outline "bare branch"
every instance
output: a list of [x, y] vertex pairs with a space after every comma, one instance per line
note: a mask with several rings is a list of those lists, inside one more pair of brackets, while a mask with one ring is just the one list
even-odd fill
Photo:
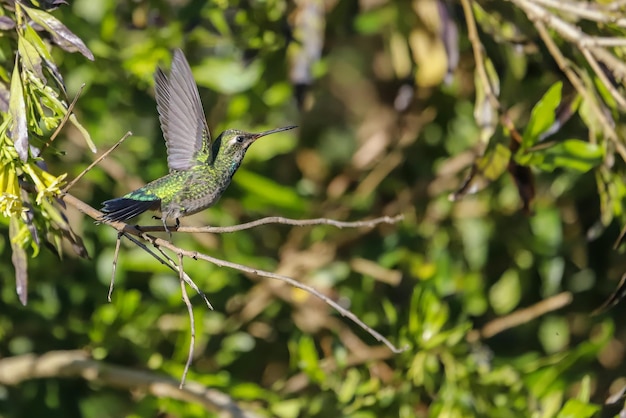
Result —
[[[553, 58], [576, 90], [591, 109], [603, 128], [603, 135], [611, 140], [622, 159], [626, 160], [626, 148], [619, 138], [609, 119], [591, 95], [592, 94], [580, 77], [574, 70], [548, 32], [547, 27], [555, 31], [560, 37], [576, 46], [583, 54], [588, 63], [594, 72], [610, 92], [622, 109], [626, 109], [626, 101], [607, 78], [597, 61], [603, 62], [617, 79], [623, 80], [626, 75], [626, 65], [603, 47], [604, 44], [615, 47], [618, 38], [592, 36], [587, 34], [577, 26], [566, 21], [553, 13], [544, 6], [557, 10], [565, 11], [564, 8], [573, 13], [569, 8], [575, 4], [551, 0], [509, 0], [523, 11], [534, 25]], [[592, 16], [598, 17], [598, 9], [584, 8], [583, 3], [576, 3], [576, 7], [582, 7], [578, 15], [585, 14], [586, 18]], [[626, 24], [626, 20], [613, 19], [612, 17], [607, 20], [614, 24]], [[588, 87], [593, 89], [593, 85]]]
[[117, 267], [117, 265], [121, 243], [121, 237], [124, 235], [123, 232], [118, 232], [116, 241], [116, 245], [113, 259], [112, 268], [112, 274], [110, 282], [109, 290], [107, 296], [108, 302], [111, 302], [111, 297], [113, 292], [115, 280], [115, 276]]
[[[618, 26], [626, 28], [626, 19], [621, 17], [609, 16], [606, 11], [596, 7], [592, 8], [589, 3], [580, 1], [572, 2], [561, 0], [532, 0], [536, 3], [552, 9], [559, 10], [569, 14], [577, 16], [584, 19], [600, 23], [612, 24]], [[600, 4], [594, 3], [593, 6], [597, 6]]]
[[559, 309], [570, 304], [573, 300], [573, 296], [571, 292], [563, 292], [543, 300], [531, 306], [517, 310], [507, 315], [495, 319], [484, 325], [478, 334], [474, 333], [468, 336], [468, 340], [472, 341], [481, 338], [487, 339], [507, 330], [526, 323], [545, 314]]
[[617, 91], [600, 66], [593, 54], [586, 48], [582, 48], [581, 51], [592, 69], [610, 93], [611, 95], [622, 109], [626, 109], [626, 99]]
[[0, 385], [18, 385], [26, 380], [52, 378], [82, 378], [91, 382], [99, 382], [109, 386], [131, 391], [144, 391], [154, 396], [174, 399], [201, 404], [209, 411], [218, 411], [229, 417], [236, 418], [257, 418], [258, 414], [242, 409], [229, 395], [214, 389], [209, 389], [198, 383], [194, 382], [187, 383], [184, 388], [179, 387], [178, 382], [168, 377], [161, 376], [152, 372], [133, 370], [126, 367], [120, 367], [91, 359], [85, 351], [52, 351], [40, 356], [29, 354], [0, 359]]
[[484, 65], [483, 47], [479, 37], [477, 28], [471, 4], [471, 0], [461, 0], [468, 29], [468, 38], [472, 46], [473, 53], [476, 67], [476, 71], [484, 87], [486, 96], [493, 108], [497, 109], [501, 108], [500, 103], [496, 95]]
[[183, 388], [191, 363], [193, 359], [195, 343], [195, 319], [193, 313], [193, 307], [188, 296], [185, 284], [183, 264], [183, 256], [179, 253], [179, 265], [178, 263], [179, 275], [182, 297], [188, 311], [190, 322], [190, 340], [188, 356], [182, 376], [179, 388]]
[[62, 192], [67, 192], [86, 174], [94, 167], [98, 164], [104, 159], [122, 143], [127, 138], [133, 134], [129, 131], [119, 140], [110, 148], [94, 161], [65, 187]]
[[161, 253], [162, 257], [157, 254], [143, 243], [126, 231], [121, 232], [124, 236], [148, 253], [162, 264], [166, 266], [176, 273], [183, 275], [183, 280], [202, 297], [209, 309], [213, 310], [213, 307], [205, 293], [201, 291], [195, 283], [184, 271], [180, 272], [179, 268], [172, 258], [162, 250], [159, 246], [154, 243], [152, 238], [142, 233], [139, 229], [133, 228], [136, 235], [147, 241], [152, 243], [157, 250]]
[[[189, 257], [195, 259], [201, 259], [222, 267], [226, 267], [263, 277], [270, 278], [282, 281], [307, 292], [320, 299], [333, 308], [343, 316], [348, 318], [377, 340], [386, 345], [389, 349], [395, 353], [399, 353], [404, 351], [409, 347], [398, 348], [379, 333], [367, 325], [354, 314], [337, 303], [327, 296], [319, 292], [315, 289], [307, 285], [301, 283], [290, 277], [261, 270], [209, 256], [198, 252], [185, 250], [176, 246], [169, 241], [146, 234], [140, 229], [128, 225], [122, 222], [106, 222], [111, 226], [120, 232], [130, 235], [138, 236], [150, 242], [160, 251], [161, 247], [169, 249], [179, 256]], [[102, 213], [80, 200], [69, 194], [64, 194], [63, 198], [66, 202], [94, 219], [101, 221]], [[189, 280], [188, 284], [193, 283]]]
[[[172, 232], [197, 233], [231, 233], [249, 229], [263, 225], [272, 224], [281, 224], [295, 226], [330, 225], [339, 228], [373, 227], [380, 224], [394, 224], [404, 219], [404, 215], [400, 214], [393, 217], [387, 216], [366, 220], [350, 222], [346, 222], [325, 218], [306, 219], [302, 220], [280, 217], [267, 217], [241, 224], [224, 227], [216, 227], [210, 226], [202, 227], [168, 226], [168, 230]], [[138, 226], [142, 232], [164, 232], [165, 228], [161, 225], [155, 225], [153, 226]]]
[[619, 139], [616, 132], [612, 127], [612, 123], [604, 112], [596, 103], [596, 101], [585, 87], [581, 79], [574, 71], [568, 61], [563, 55], [554, 41], [550, 36], [545, 25], [539, 21], [534, 22], [537, 30], [544, 43], [559, 67], [567, 77], [570, 82], [581, 96], [584, 101], [589, 104], [590, 109], [593, 111], [596, 117], [601, 124], [605, 136], [612, 141], [621, 157], [626, 161], [626, 148]]

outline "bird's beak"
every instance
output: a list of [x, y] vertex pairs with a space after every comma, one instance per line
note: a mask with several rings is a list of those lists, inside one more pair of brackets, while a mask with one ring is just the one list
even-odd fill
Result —
[[285, 126], [287, 127], [283, 127], [257, 133], [252, 135], [252, 139], [255, 140], [262, 137], [272, 134], [293, 129], [298, 127], [296, 126]]

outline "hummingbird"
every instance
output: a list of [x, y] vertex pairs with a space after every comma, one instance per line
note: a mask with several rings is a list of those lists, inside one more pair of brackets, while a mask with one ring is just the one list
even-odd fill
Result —
[[257, 139], [272, 134], [296, 128], [296, 126], [288, 126], [257, 133], [252, 133], [235, 129], [228, 129], [224, 131], [212, 141], [197, 87], [189, 65], [182, 51], [178, 49], [174, 51], [169, 78], [158, 66], [155, 75], [155, 93], [160, 124], [166, 144], [169, 173], [121, 197], [103, 202], [101, 221], [125, 221], [149, 210], [161, 211], [161, 217], [165, 230], [169, 232], [166, 222], [168, 218], [174, 218], [177, 227], [180, 223], [179, 218], [196, 213], [214, 205], [229, 185], [235, 173], [238, 169], [248, 149]]

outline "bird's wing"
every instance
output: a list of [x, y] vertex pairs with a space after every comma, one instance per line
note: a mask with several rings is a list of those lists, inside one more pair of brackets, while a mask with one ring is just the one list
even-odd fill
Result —
[[186, 170], [193, 166], [198, 160], [205, 161], [211, 157], [210, 135], [198, 90], [188, 63], [181, 50], [177, 48], [174, 52], [171, 70], [169, 78], [159, 67], [155, 74], [155, 88], [158, 114], [161, 126], [166, 143], [168, 156], [168, 166], [170, 170]]

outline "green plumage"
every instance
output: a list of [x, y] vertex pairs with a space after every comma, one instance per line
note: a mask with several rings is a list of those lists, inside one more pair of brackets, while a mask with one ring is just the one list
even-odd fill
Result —
[[181, 50], [175, 50], [171, 72], [169, 79], [159, 68], [155, 75], [155, 87], [158, 112], [167, 147], [170, 173], [120, 198], [105, 201], [101, 210], [105, 221], [125, 221], [148, 210], [161, 210], [164, 226], [168, 218], [174, 218], [178, 223], [178, 218], [198, 212], [215, 204], [230, 183], [233, 176], [240, 165], [248, 148], [256, 139], [270, 134], [296, 128], [292, 126], [256, 133], [251, 133], [230, 129], [223, 132], [212, 142], [196, 86], [189, 66]]

